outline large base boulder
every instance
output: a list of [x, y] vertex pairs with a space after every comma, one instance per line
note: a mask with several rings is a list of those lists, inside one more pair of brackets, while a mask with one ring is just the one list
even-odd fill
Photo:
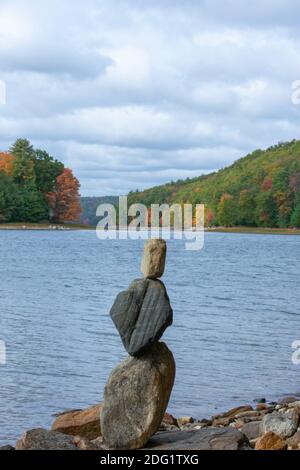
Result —
[[129, 357], [113, 370], [106, 385], [104, 393], [104, 403], [101, 415], [101, 427], [104, 443], [109, 449], [134, 449], [143, 447], [149, 439], [159, 428], [165, 414], [175, 377], [175, 362], [171, 352], [164, 343], [155, 343], [146, 350], [140, 358]]

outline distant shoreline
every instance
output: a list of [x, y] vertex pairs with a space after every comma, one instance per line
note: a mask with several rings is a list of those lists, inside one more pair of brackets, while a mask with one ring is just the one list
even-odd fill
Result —
[[0, 226], [0, 230], [11, 231], [66, 231], [89, 230], [93, 230], [96, 228], [92, 226], [86, 226], [79, 224], [50, 224], [43, 223], [39, 224], [35, 223], [2, 223]]
[[300, 229], [293, 229], [275, 228], [253, 227], [248, 227], [242, 226], [244, 227], [233, 227], [225, 228], [227, 227], [206, 228], [205, 231], [208, 232], [227, 233], [248, 234], [252, 234], [275, 235], [300, 235]]
[[[89, 230], [96, 230], [95, 226], [84, 225], [80, 224], [49, 224], [43, 223], [39, 224], [33, 223], [2, 223], [0, 226], [0, 230], [10, 230], [14, 231], [18, 230], [27, 231], [66, 231]], [[221, 227], [205, 228], [205, 232], [210, 233], [225, 233], [248, 234], [278, 235], [300, 235], [300, 229], [294, 229], [254, 227], [239, 226], [235, 227]]]

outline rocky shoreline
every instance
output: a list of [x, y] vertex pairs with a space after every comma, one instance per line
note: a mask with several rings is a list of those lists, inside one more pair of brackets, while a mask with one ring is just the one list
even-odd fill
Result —
[[[300, 396], [292, 397], [288, 396], [276, 403], [266, 403], [264, 399], [255, 405], [243, 405], [209, 418], [199, 419], [187, 416], [177, 418], [168, 413], [165, 414], [158, 431], [149, 440], [143, 448], [153, 450], [300, 450]], [[0, 447], [0, 450], [104, 450], [108, 449], [104, 443], [101, 431], [100, 416], [103, 407], [102, 403], [83, 410], [72, 410], [57, 414], [50, 430], [39, 428], [24, 432], [14, 447], [10, 445]]]

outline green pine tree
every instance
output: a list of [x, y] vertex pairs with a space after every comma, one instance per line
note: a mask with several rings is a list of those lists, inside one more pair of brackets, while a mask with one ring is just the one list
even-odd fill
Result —
[[291, 216], [291, 225], [296, 228], [300, 228], [300, 201], [295, 207], [295, 208]]
[[15, 221], [16, 211], [20, 203], [20, 196], [17, 187], [10, 176], [0, 170], [0, 222], [6, 222]]
[[16, 183], [20, 185], [31, 185], [35, 180], [34, 161], [35, 157], [35, 153], [33, 147], [30, 142], [26, 139], [17, 139], [15, 143], [11, 147], [10, 151], [14, 157], [13, 178]]

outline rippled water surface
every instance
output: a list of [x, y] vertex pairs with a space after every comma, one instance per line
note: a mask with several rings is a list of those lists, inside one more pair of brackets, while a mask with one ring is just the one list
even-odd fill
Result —
[[[139, 277], [139, 266], [143, 241], [99, 241], [93, 232], [36, 232], [0, 231], [0, 339], [7, 343], [7, 365], [0, 365], [0, 443], [14, 442], [21, 432], [29, 428], [50, 426], [52, 419], [51, 414], [71, 408], [80, 408], [101, 401], [104, 385], [110, 371], [126, 355], [108, 314], [111, 305], [117, 293], [126, 288], [132, 279]], [[204, 249], [197, 252], [185, 251], [183, 241], [169, 241], [166, 273], [163, 279], [167, 287], [174, 311], [174, 325], [166, 331], [164, 338], [173, 352], [177, 363], [177, 376], [169, 408], [175, 415], [193, 415], [197, 417], [207, 417], [219, 410], [253, 401], [257, 397], [274, 398], [285, 393], [300, 392], [300, 366], [293, 365], [291, 343], [300, 337], [300, 289], [299, 285], [300, 237], [210, 233], [206, 235]]]

